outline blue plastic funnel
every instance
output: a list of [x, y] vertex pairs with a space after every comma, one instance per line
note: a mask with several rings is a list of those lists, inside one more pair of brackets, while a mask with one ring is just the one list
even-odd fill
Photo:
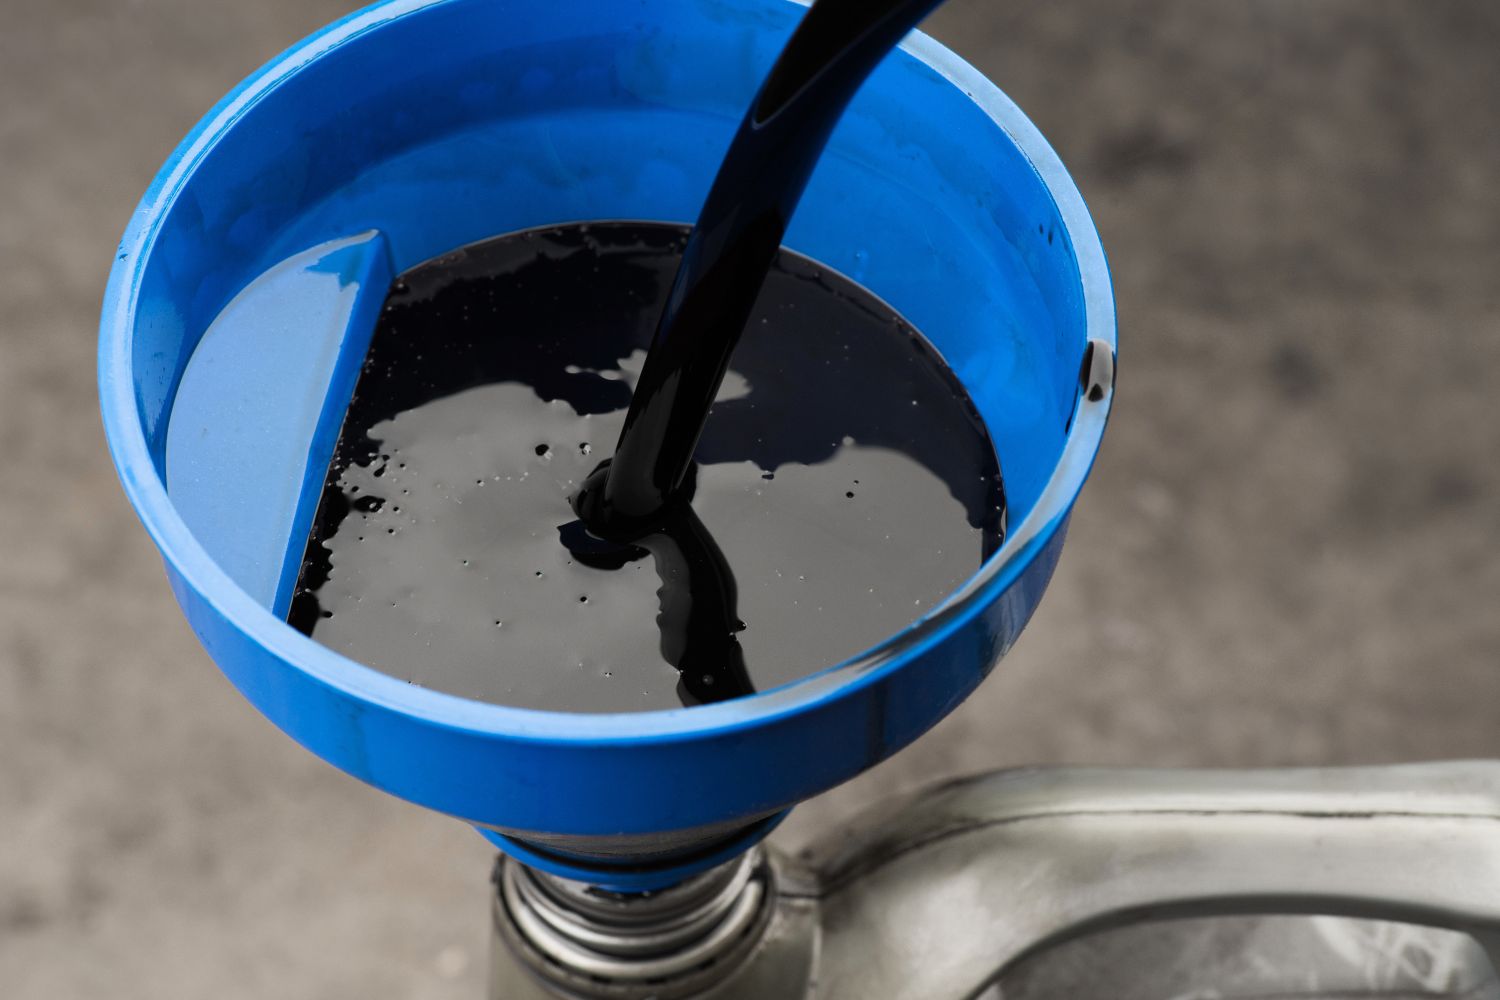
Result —
[[306, 748], [380, 789], [478, 825], [531, 860], [619, 885], [643, 885], [741, 847], [790, 805], [841, 783], [907, 744], [962, 701], [1015, 641], [1041, 596], [1060, 552], [1068, 516], [1097, 451], [1112, 397], [1115, 319], [1104, 253], [1078, 192], [1036, 128], [991, 84], [934, 41], [916, 33], [871, 77], [837, 131], [788, 233], [787, 244], [868, 286], [927, 334], [969, 389], [1001, 454], [1011, 525], [1004, 546], [946, 603], [877, 647], [809, 678], [744, 699], [683, 710], [607, 715], [545, 713], [474, 702], [408, 684], [343, 657], [296, 632], [281, 620], [328, 457], [380, 303], [392, 274], [474, 240], [531, 226], [589, 219], [692, 220], [743, 108], [803, 9], [788, 0], [679, 0], [561, 5], [495, 0], [392, 0], [351, 16], [287, 51], [222, 101], [169, 158], [122, 239], [102, 313], [100, 387], [106, 433], [125, 489], [163, 555], [174, 593], [209, 654], [252, 703]]

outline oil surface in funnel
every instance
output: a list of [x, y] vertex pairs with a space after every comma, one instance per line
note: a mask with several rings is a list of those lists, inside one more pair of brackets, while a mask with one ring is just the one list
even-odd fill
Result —
[[592, 548], [567, 502], [617, 438], [688, 229], [653, 223], [593, 223], [527, 231], [476, 244], [412, 268], [391, 286], [335, 450], [290, 613], [290, 622], [319, 641], [388, 674], [466, 698], [575, 713], [671, 708], [768, 689], [845, 660], [899, 631], [958, 587], [1002, 540], [1005, 501], [995, 451], [966, 393], [929, 344], [887, 306], [846, 279], [784, 249], [771, 269], [697, 447], [691, 512], [636, 546]]

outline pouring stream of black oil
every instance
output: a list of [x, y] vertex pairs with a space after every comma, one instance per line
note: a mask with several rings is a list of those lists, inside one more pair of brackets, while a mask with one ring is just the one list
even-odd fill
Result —
[[816, 0], [788, 41], [744, 116], [692, 230], [633, 395], [613, 458], [603, 461], [572, 500], [580, 521], [564, 529], [563, 541], [581, 562], [593, 565], [617, 564], [650, 553], [677, 566], [679, 585], [664, 587], [663, 605], [680, 602], [685, 647], [677, 664], [694, 695], [705, 702], [754, 693], [734, 634], [744, 627], [736, 615], [736, 584], [726, 559], [690, 506], [693, 455], [728, 366], [799, 199], [838, 119], [870, 72], [941, 0]]
[[942, 0], [818, 0], [799, 24], [743, 118], [692, 231], [633, 396], [616, 451], [585, 483], [574, 505], [592, 533], [627, 540], [657, 528], [667, 510], [686, 506], [678, 501], [711, 406], [791, 216], [835, 124], [861, 84], [880, 60]]

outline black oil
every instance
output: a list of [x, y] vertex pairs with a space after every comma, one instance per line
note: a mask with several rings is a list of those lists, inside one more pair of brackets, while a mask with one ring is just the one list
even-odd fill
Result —
[[[568, 711], [626, 710], [736, 698], [834, 663], [884, 637], [959, 583], [1000, 540], [1005, 506], [993, 450], [962, 389], [911, 328], [855, 286], [779, 249], [787, 223], [838, 117], [870, 71], [939, 0], [820, 0], [804, 17], [744, 117], [691, 235], [658, 226], [582, 226], [503, 237], [422, 266], [395, 282], [337, 448], [291, 614], [294, 624], [346, 653], [414, 680], [465, 696]], [[618, 441], [612, 459], [591, 459], [594, 439]], [[559, 493], [579, 516], [556, 524]], [[654, 630], [645, 627], [646, 586], [656, 605]], [[740, 385], [723, 386], [733, 358]]]
[[692, 499], [630, 544], [599, 541], [575, 519], [568, 501], [618, 437], [688, 234], [684, 227], [645, 223], [592, 223], [504, 235], [420, 265], [393, 282], [338, 442], [290, 615], [291, 623], [324, 644], [396, 677], [469, 698], [524, 707], [577, 712], [632, 711], [688, 705], [765, 690], [840, 662], [892, 635], [959, 586], [1001, 542], [1005, 505], [995, 450], [961, 386], [926, 341], [891, 309], [846, 279], [784, 249], [775, 256], [717, 395], [681, 489]]
[[862, 83], [890, 50], [941, 0], [818, 0], [799, 23], [745, 114], [697, 219], [663, 308], [613, 458], [590, 476], [574, 503], [579, 513], [596, 534], [629, 539], [648, 529], [673, 503], [689, 471], [713, 401], [799, 199], [836, 123]]

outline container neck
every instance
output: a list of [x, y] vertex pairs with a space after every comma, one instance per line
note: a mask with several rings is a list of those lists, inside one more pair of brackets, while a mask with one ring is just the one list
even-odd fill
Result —
[[562, 995], [623, 1000], [688, 997], [698, 994], [731, 974], [751, 951], [765, 929], [775, 893], [772, 871], [758, 848], [664, 890], [621, 894], [543, 872], [502, 856], [495, 870], [494, 918], [499, 935], [514, 960], [523, 963], [533, 975]]

